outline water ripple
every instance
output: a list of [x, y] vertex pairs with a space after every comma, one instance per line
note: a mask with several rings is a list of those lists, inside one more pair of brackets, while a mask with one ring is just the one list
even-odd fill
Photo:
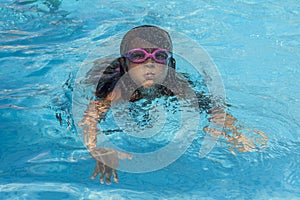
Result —
[[47, 183], [13, 183], [0, 185], [0, 196], [4, 199], [24, 198], [27, 199], [89, 199], [109, 199], [113, 200], [132, 199], [139, 199], [142, 195], [144, 199], [158, 199], [162, 196], [154, 193], [140, 192], [132, 190], [124, 189], [110, 189], [100, 190], [97, 188], [94, 189], [85, 187], [81, 185], [77, 185], [65, 183], [45, 182]]
[[[66, 17], [69, 13], [63, 10], [52, 11], [55, 6], [49, 5], [48, 8], [50, 10], [45, 9], [46, 5], [40, 2], [33, 5], [27, 6], [23, 4], [20, 5], [16, 4], [7, 5], [3, 4], [0, 4], [0, 15], [3, 17], [0, 29], [1, 32], [0, 43], [3, 43], [7, 45], [17, 45], [42, 44], [40, 43], [59, 41], [62, 39], [74, 39], [80, 37], [81, 33], [80, 33], [82, 26], [82, 21], [78, 19], [70, 18]], [[60, 2], [58, 1], [50, 1], [53, 2]], [[49, 0], [44, 2], [50, 2]], [[42, 6], [44, 8], [39, 8]]]

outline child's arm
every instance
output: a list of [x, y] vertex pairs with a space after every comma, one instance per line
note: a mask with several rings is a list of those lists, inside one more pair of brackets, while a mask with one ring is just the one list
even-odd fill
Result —
[[215, 143], [219, 136], [223, 136], [230, 145], [230, 150], [234, 155], [235, 153], [233, 149], [236, 149], [241, 152], [245, 152], [252, 151], [256, 149], [266, 148], [266, 146], [268, 139], [267, 135], [261, 131], [257, 130], [258, 129], [244, 127], [239, 124], [237, 119], [223, 110], [221, 109], [212, 109], [211, 116], [209, 119], [211, 124], [210, 127], [205, 127], [203, 130], [208, 133], [209, 133], [211, 137], [215, 139]]
[[84, 134], [84, 140], [85, 144], [89, 150], [91, 152], [96, 149], [97, 143], [97, 135], [99, 131], [97, 128], [97, 124], [99, 123], [101, 118], [103, 118], [110, 107], [110, 102], [105, 99], [103, 100], [91, 100], [88, 106], [88, 107], [84, 113], [84, 116], [79, 126], [81, 126], [83, 130]]
[[100, 132], [97, 128], [97, 124], [99, 123], [101, 119], [105, 118], [106, 112], [110, 109], [112, 101], [120, 98], [120, 91], [119, 89], [115, 89], [115, 90], [108, 94], [105, 98], [101, 99], [94, 100], [90, 100], [89, 104], [79, 125], [80, 126], [82, 127], [84, 134], [84, 141], [90, 152], [96, 150], [97, 144], [97, 134]]
[[96, 161], [96, 166], [93, 174], [90, 179], [94, 179], [100, 172], [100, 183], [103, 184], [105, 176], [106, 184], [111, 184], [111, 175], [114, 174], [114, 181], [118, 183], [118, 178], [116, 170], [112, 168], [116, 168], [118, 164], [118, 157], [116, 151], [111, 150], [102, 148], [97, 148], [97, 135], [101, 132], [97, 129], [97, 125], [104, 116], [105, 118], [105, 114], [110, 107], [110, 102], [107, 98], [103, 100], [91, 100], [85, 112], [84, 111], [84, 116], [79, 126], [81, 126], [83, 130], [84, 134], [84, 142], [88, 149], [91, 155]]
[[114, 169], [118, 167], [118, 159], [131, 159], [132, 156], [130, 154], [123, 152], [119, 152], [115, 150], [111, 149], [101, 148], [97, 148], [97, 135], [102, 132], [97, 129], [97, 125], [105, 116], [106, 112], [110, 109], [111, 101], [115, 98], [119, 97], [119, 95], [115, 95], [115, 93], [110, 93], [105, 99], [95, 100], [91, 100], [88, 107], [84, 113], [84, 117], [79, 125], [82, 127], [84, 134], [84, 141], [93, 158], [94, 158], [96, 162], [96, 166], [93, 174], [91, 178], [94, 179], [99, 173], [101, 174], [100, 178], [100, 182], [103, 183], [103, 178], [105, 175], [106, 185], [111, 183], [110, 179], [112, 174], [114, 177], [114, 181], [118, 183], [117, 171]]

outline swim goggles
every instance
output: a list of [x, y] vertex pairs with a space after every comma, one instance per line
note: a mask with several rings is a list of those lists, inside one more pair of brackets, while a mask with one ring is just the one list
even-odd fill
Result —
[[168, 59], [172, 57], [172, 53], [165, 49], [161, 49], [161, 48], [156, 49], [151, 53], [149, 53], [145, 50], [141, 48], [136, 48], [129, 51], [125, 54], [124, 53], [123, 57], [128, 58], [131, 62], [136, 63], [141, 63], [145, 62], [148, 58], [152, 58], [155, 62], [163, 64], [166, 64], [168, 60]]

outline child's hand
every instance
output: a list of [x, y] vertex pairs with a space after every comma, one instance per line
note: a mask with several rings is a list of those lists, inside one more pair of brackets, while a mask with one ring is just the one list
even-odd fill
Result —
[[114, 182], [118, 183], [118, 177], [116, 169], [114, 169], [102, 163], [101, 161], [97, 160], [96, 161], [96, 166], [94, 170], [94, 172], [91, 177], [91, 179], [94, 179], [100, 172], [100, 183], [103, 184], [104, 184], [104, 178], [105, 176], [105, 181], [107, 185], [111, 184], [111, 177], [112, 173], [113, 175]]
[[107, 185], [111, 184], [111, 176], [113, 175], [114, 182], [118, 183], [118, 177], [116, 169], [119, 165], [119, 159], [132, 159], [132, 155], [127, 153], [121, 152], [115, 150], [109, 149], [101, 148], [91, 152], [91, 154], [96, 161], [96, 167], [95, 167], [93, 175], [92, 174], [91, 179], [94, 179], [100, 172], [100, 183], [104, 185], [104, 178], [105, 176], [105, 181]]

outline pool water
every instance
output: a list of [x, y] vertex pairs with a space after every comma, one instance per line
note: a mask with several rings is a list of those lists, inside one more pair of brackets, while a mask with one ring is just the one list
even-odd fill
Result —
[[[227, 2], [219, 0], [211, 1], [200, 0], [182, 1], [107, 1], [93, 0], [89, 1], [77, 0], [70, 1], [56, 0], [1, 0], [0, 5], [0, 81], [0, 123], [1, 129], [0, 152], [0, 199], [296, 199], [300, 197], [300, 121], [300, 61], [300, 4], [295, 0], [280, 1], [238, 0]], [[72, 124], [72, 99], [74, 84], [78, 70], [95, 49], [114, 39], [114, 35], [121, 35], [133, 27], [143, 24], [151, 24], [176, 31], [194, 40], [207, 51], [218, 68], [226, 91], [226, 100], [231, 106], [228, 111], [239, 119], [240, 123], [257, 128], [269, 135], [268, 148], [262, 151], [232, 154], [226, 145], [217, 144], [205, 158], [200, 159], [198, 155], [201, 141], [195, 140], [183, 155], [169, 166], [153, 172], [139, 173], [119, 172], [120, 184], [100, 185], [98, 179], [90, 180], [94, 164], [77, 132], [77, 127]], [[117, 49], [107, 47], [107, 55], [115, 53]]]

